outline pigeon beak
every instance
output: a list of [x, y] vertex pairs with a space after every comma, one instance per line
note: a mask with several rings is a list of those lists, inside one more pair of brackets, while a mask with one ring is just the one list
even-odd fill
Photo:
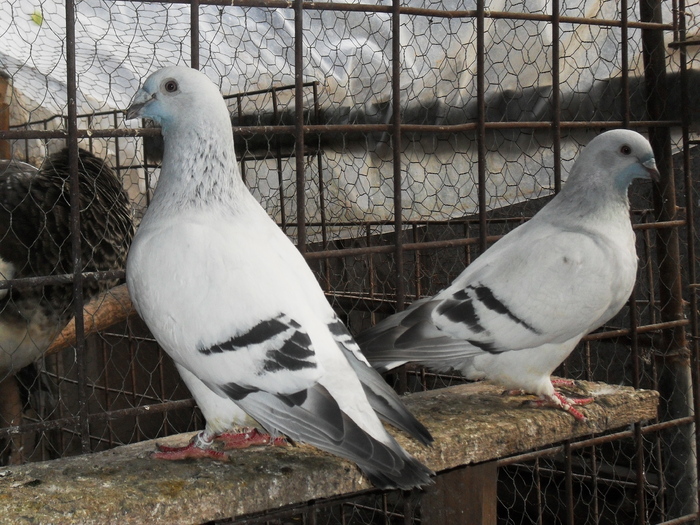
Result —
[[155, 94], [150, 94], [142, 89], [136, 93], [136, 94], [131, 104], [127, 110], [126, 115], [126, 119], [129, 120], [137, 118], [142, 116], [142, 111], [145, 106], [151, 101], [155, 99]]
[[660, 174], [657, 168], [654, 157], [653, 157], [642, 163], [642, 166], [644, 166], [649, 174], [650, 177], [653, 181], [658, 183], [660, 180]]

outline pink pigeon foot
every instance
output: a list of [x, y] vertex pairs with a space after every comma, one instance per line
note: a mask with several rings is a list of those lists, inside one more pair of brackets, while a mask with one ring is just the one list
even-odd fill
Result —
[[[528, 402], [529, 404], [540, 407], [547, 406], [559, 408], [569, 413], [579, 421], [586, 421], [586, 416], [573, 406], [581, 406], [589, 404], [594, 401], [594, 397], [580, 398], [569, 398], [560, 393], [556, 392], [550, 396], [543, 395], [540, 399]], [[576, 382], [570, 379], [556, 378], [551, 380], [553, 386], [575, 386]], [[512, 396], [522, 395], [526, 395], [527, 392], [517, 389], [504, 391], [504, 394]]]
[[243, 449], [252, 446], [266, 445], [277, 446], [286, 446], [288, 441], [283, 437], [272, 438], [269, 434], [260, 433], [256, 428], [245, 428], [238, 432], [226, 432], [215, 436], [208, 442], [202, 432], [194, 436], [185, 447], [171, 447], [157, 444], [158, 451], [152, 453], [151, 457], [155, 459], [176, 460], [195, 458], [208, 458], [223, 461], [229, 460], [225, 451], [236, 449]]
[[580, 421], [586, 421], [586, 416], [573, 406], [581, 406], [589, 404], [594, 401], [594, 397], [571, 399], [557, 392], [556, 392], [550, 396], [542, 396], [541, 399], [530, 402], [536, 406], [551, 406], [559, 408], [571, 414], [576, 419]]
[[287, 441], [284, 437], [280, 436], [273, 438], [268, 434], [261, 433], [256, 428], [244, 428], [237, 432], [226, 432], [219, 435], [216, 439], [223, 443], [223, 450], [241, 449], [260, 445], [283, 446], [287, 446]]
[[192, 438], [186, 446], [182, 447], [173, 447], [156, 444], [158, 450], [150, 454], [150, 458], [166, 460], [175, 460], [203, 458], [208, 458], [216, 460], [225, 461], [228, 459], [221, 447], [215, 446], [214, 439], [207, 441], [204, 437], [204, 432], [200, 432]]

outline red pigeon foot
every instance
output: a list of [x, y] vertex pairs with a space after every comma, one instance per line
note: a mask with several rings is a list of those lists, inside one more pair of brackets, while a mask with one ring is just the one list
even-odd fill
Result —
[[216, 439], [222, 441], [224, 450], [239, 449], [247, 448], [251, 446], [265, 445], [278, 446], [285, 446], [288, 444], [286, 439], [281, 436], [273, 438], [268, 434], [261, 433], [256, 428], [244, 428], [237, 432], [226, 432], [219, 435]]
[[220, 446], [215, 446], [215, 440], [207, 441], [203, 438], [203, 432], [200, 432], [192, 438], [186, 446], [182, 447], [173, 447], [157, 444], [158, 451], [151, 453], [150, 457], [156, 459], [171, 460], [175, 460], [203, 458], [208, 458], [223, 461], [229, 459]]
[[536, 406], [551, 406], [559, 408], [569, 413], [579, 421], [586, 421], [586, 416], [573, 406], [581, 406], [589, 404], [594, 401], [594, 397], [571, 399], [557, 392], [556, 392], [550, 396], [542, 396], [542, 399], [530, 402]]

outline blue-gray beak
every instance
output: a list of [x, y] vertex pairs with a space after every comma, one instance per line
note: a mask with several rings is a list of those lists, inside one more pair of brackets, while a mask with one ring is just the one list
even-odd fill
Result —
[[642, 164], [647, 170], [649, 174], [651, 179], [656, 182], [660, 182], [660, 174], [657, 168], [654, 157], [653, 157], [648, 160], [642, 163]]
[[142, 116], [141, 111], [149, 102], [155, 98], [155, 94], [150, 94], [142, 89], [140, 89], [136, 94], [133, 99], [131, 104], [127, 110], [126, 115], [126, 119], [129, 120], [137, 118]]

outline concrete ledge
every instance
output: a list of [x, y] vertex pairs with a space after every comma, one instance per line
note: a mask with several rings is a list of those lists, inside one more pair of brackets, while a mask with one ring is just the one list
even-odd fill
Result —
[[[197, 461], [170, 462], [150, 460], [147, 455], [154, 449], [154, 442], [147, 441], [99, 453], [0, 469], [0, 524], [38, 523], [67, 524], [197, 523], [239, 516], [311, 500], [346, 494], [373, 488], [354, 465], [305, 445], [290, 447], [258, 447], [233, 453], [229, 462]], [[597, 402], [582, 408], [589, 420], [581, 423], [562, 411], [523, 405], [526, 396], [502, 396], [502, 389], [486, 383], [469, 384], [405, 396], [406, 404], [436, 437], [434, 447], [425, 448], [399, 432], [393, 432], [405, 448], [437, 472], [459, 466], [485, 462], [566, 440], [598, 433], [655, 418], [659, 395], [655, 392], [595, 383], [578, 382], [575, 390], [581, 395], [594, 395]], [[171, 445], [186, 443], [193, 434], [183, 434], [157, 440]]]

